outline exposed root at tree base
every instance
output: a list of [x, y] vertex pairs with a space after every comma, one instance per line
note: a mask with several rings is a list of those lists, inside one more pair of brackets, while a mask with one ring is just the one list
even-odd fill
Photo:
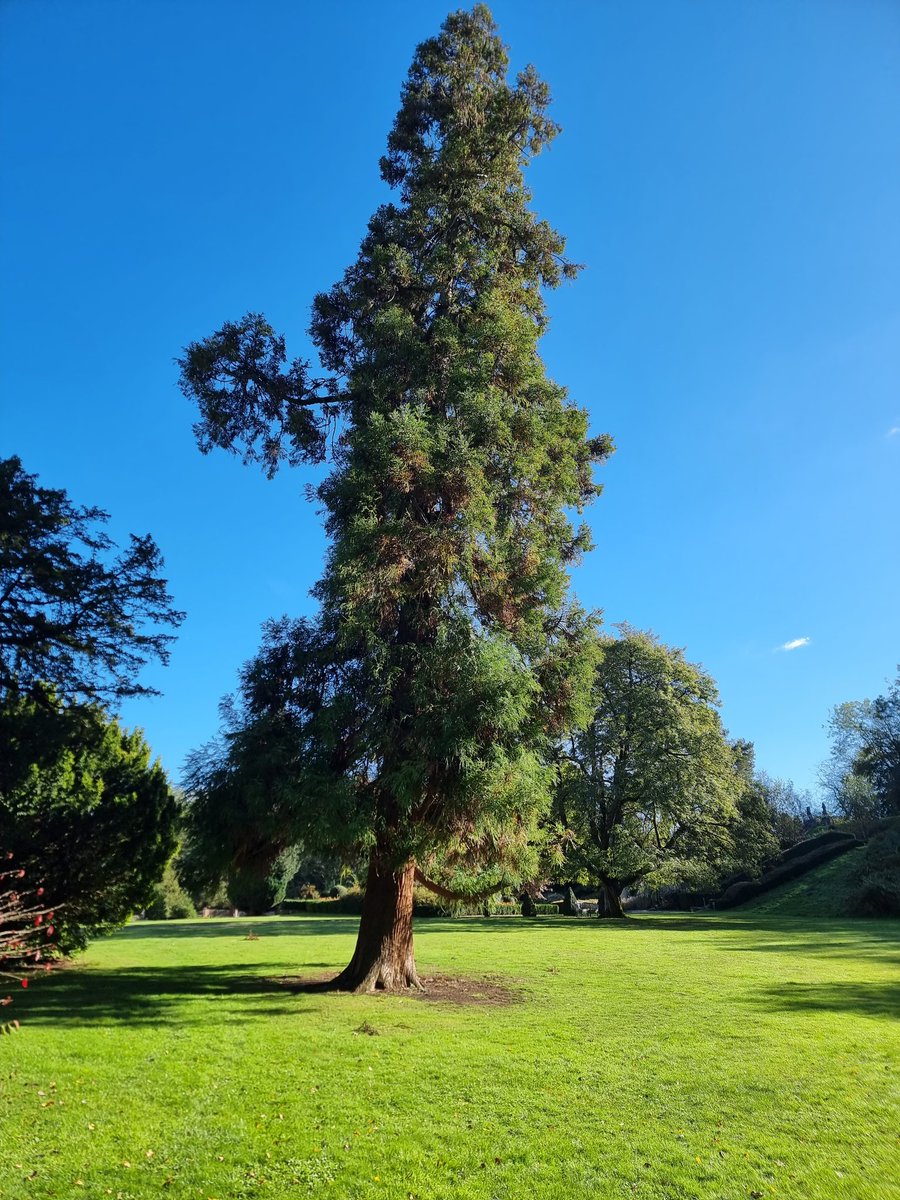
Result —
[[471, 977], [435, 975], [418, 979], [418, 986], [387, 990], [383, 988], [365, 989], [353, 988], [339, 983], [341, 977], [308, 977], [296, 976], [282, 977], [272, 981], [292, 992], [303, 993], [363, 994], [378, 996], [389, 996], [460, 1005], [485, 1006], [507, 1006], [522, 1001], [522, 995], [500, 981], [500, 976]]

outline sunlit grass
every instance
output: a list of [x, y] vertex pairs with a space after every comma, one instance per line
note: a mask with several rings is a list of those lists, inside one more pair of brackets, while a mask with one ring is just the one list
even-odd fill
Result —
[[900, 928], [897, 923], [805, 922], [732, 915], [709, 918], [645, 917], [607, 925], [583, 919], [421, 921], [416, 932], [420, 969], [455, 975], [495, 975], [520, 995], [515, 1005], [463, 1007], [405, 998], [290, 993], [277, 980], [292, 973], [318, 974], [345, 964], [357, 924], [350, 918], [140, 924], [93, 946], [79, 965], [42, 980], [15, 1000], [22, 1031], [0, 1042], [0, 1197], [293, 1197], [509, 1200], [634, 1197], [646, 1200], [725, 1200], [764, 1196], [889, 1200], [900, 1197], [900, 1112], [895, 1083], [900, 1044]]
[[801, 877], [784, 884], [761, 896], [743, 908], [745, 912], [760, 916], [815, 917], [838, 917], [846, 913], [849, 894], [858, 887], [857, 875], [865, 855], [865, 849], [856, 849], [839, 856]]

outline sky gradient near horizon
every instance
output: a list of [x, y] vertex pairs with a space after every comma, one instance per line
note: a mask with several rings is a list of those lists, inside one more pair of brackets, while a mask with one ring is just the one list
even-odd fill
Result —
[[[682, 647], [718, 679], [728, 731], [756, 743], [758, 767], [811, 788], [827, 746], [823, 725], [834, 703], [878, 694], [900, 661], [900, 11], [892, 0], [609, 0], [594, 4], [503, 0], [492, 7], [516, 70], [530, 60], [550, 84], [563, 134], [529, 172], [535, 210], [561, 230], [584, 273], [550, 297], [551, 327], [541, 346], [551, 375], [591, 411], [593, 431], [612, 433], [618, 452], [601, 474], [606, 490], [589, 514], [597, 548], [574, 574], [580, 600]], [[200, 457], [173, 360], [186, 343], [253, 309], [288, 336], [289, 355], [314, 356], [305, 333], [312, 295], [330, 286], [354, 258], [369, 215], [387, 195], [376, 168], [415, 44], [436, 31], [448, 8], [431, 0], [350, 1], [340, 6], [251, 0], [0, 0], [0, 455], [17, 454], [42, 483], [109, 510], [113, 535], [151, 532], [163, 551], [176, 603], [188, 613], [168, 669], [147, 672], [165, 696], [125, 706], [176, 780], [186, 753], [216, 733], [218, 702], [256, 647], [264, 618], [310, 612], [325, 543], [319, 519], [302, 492], [321, 472], [303, 468], [269, 481], [224, 455]]]

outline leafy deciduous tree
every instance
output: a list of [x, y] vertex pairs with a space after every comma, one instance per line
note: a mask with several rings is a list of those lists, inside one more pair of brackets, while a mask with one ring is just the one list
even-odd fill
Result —
[[852, 819], [876, 819], [900, 813], [900, 674], [884, 694], [871, 701], [846, 702], [835, 707], [827, 726], [832, 742], [831, 755], [821, 771], [821, 782], [841, 813]]
[[655, 636], [621, 625], [619, 638], [602, 638], [602, 656], [594, 679], [595, 716], [586, 728], [573, 734], [564, 749], [557, 812], [569, 834], [568, 857], [575, 871], [600, 884], [599, 917], [623, 917], [621, 891], [676, 858], [691, 859], [705, 853], [720, 854], [729, 843], [731, 828], [738, 817], [737, 802], [744, 787], [734, 749], [727, 741], [716, 707], [718, 699], [714, 682], [706, 672], [685, 660], [682, 651], [662, 645]]

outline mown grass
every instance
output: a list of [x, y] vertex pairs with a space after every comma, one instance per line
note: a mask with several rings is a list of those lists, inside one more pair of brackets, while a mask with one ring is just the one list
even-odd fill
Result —
[[777, 920], [728, 914], [711, 917], [637, 917], [612, 925], [584, 919], [420, 921], [416, 935], [420, 967], [456, 975], [493, 975], [520, 995], [515, 1005], [464, 1007], [405, 998], [293, 993], [276, 981], [289, 973], [317, 974], [344, 964], [352, 948], [356, 919], [323, 917], [136, 925], [93, 946], [79, 965], [42, 980], [15, 1000], [22, 1031], [0, 1043], [0, 1197], [257, 1198], [500, 1200], [636, 1197], [642, 1200], [725, 1200], [768, 1196], [876, 1200], [900, 1199], [900, 1116], [895, 1075], [900, 1049], [900, 927], [895, 923]]
[[845, 853], [797, 879], [781, 885], [742, 907], [742, 912], [759, 916], [833, 918], [845, 915], [850, 894], [858, 885], [857, 876], [866, 850], [860, 848]]

